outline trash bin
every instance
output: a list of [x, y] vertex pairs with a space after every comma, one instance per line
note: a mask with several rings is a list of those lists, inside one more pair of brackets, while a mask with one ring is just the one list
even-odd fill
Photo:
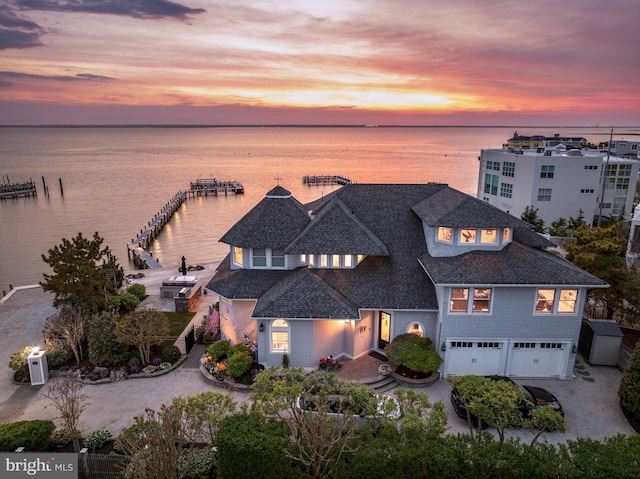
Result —
[[31, 379], [31, 385], [40, 385], [45, 384], [48, 379], [49, 375], [47, 360], [45, 350], [35, 350], [27, 356], [27, 360]]

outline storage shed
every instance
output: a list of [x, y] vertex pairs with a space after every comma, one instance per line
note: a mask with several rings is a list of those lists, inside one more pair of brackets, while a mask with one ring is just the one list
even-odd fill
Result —
[[579, 351], [588, 362], [593, 365], [601, 365], [616, 366], [617, 364], [623, 337], [623, 333], [615, 321], [611, 320], [606, 320], [584, 319], [582, 324], [579, 341]]

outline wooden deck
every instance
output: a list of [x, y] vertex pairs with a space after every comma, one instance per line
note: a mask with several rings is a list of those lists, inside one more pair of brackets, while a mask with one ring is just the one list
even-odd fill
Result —
[[133, 256], [134, 263], [139, 267], [145, 269], [162, 268], [160, 264], [147, 249], [185, 200], [187, 196], [186, 191], [180, 191], [170, 199], [154, 217], [127, 246], [129, 256]]
[[6, 199], [13, 198], [37, 196], [37, 192], [35, 183], [31, 180], [23, 183], [4, 183], [0, 184], [0, 199]]
[[244, 188], [242, 184], [236, 181], [221, 181], [214, 178], [204, 179], [199, 177], [195, 182], [191, 182], [188, 194], [192, 196], [208, 196], [209, 194], [216, 195], [220, 193], [227, 194], [227, 193], [242, 194], [244, 193]]
[[334, 185], [332, 184], [345, 185], [353, 183], [351, 180], [343, 176], [337, 175], [307, 175], [303, 177], [303, 183], [309, 185], [328, 185], [326, 184]]

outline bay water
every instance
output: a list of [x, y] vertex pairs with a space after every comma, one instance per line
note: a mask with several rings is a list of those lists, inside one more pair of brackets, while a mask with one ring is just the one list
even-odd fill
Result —
[[[219, 238], [279, 183], [304, 204], [335, 190], [338, 186], [307, 186], [301, 181], [304, 175], [341, 175], [359, 183], [445, 183], [465, 193], [475, 194], [477, 187], [480, 149], [499, 148], [514, 134], [514, 127], [473, 128], [467, 127], [366, 128], [362, 127], [231, 127], [194, 128], [166, 127], [97, 127], [33, 128], [3, 127], [0, 131], [0, 174], [4, 183], [35, 182], [38, 189], [37, 197], [0, 200], [0, 290], [38, 283], [48, 268], [42, 257], [51, 248], [81, 233], [89, 238], [97, 231], [127, 272], [135, 269], [127, 257], [127, 245], [178, 191], [189, 189], [190, 182], [202, 177], [238, 181], [244, 185], [245, 193], [188, 198], [151, 246], [152, 253], [163, 267], [178, 266], [184, 254], [188, 265], [221, 260], [228, 253], [228, 246], [218, 242]], [[608, 128], [519, 128], [520, 135], [542, 135], [582, 136], [595, 143], [609, 140]]]

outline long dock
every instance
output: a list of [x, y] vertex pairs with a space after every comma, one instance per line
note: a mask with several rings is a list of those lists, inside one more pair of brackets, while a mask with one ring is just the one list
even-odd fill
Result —
[[305, 175], [303, 178], [303, 183], [309, 185], [321, 185], [334, 184], [345, 185], [353, 183], [351, 180], [345, 177], [338, 175]]
[[0, 199], [2, 199], [37, 196], [37, 192], [35, 183], [31, 180], [23, 183], [4, 183], [0, 184]]
[[205, 179], [203, 178], [199, 178], [194, 182], [190, 182], [190, 189], [187, 193], [191, 196], [207, 196], [210, 194], [216, 195], [220, 193], [228, 194], [226, 193], [243, 194], [245, 189], [241, 183], [234, 181], [221, 181], [214, 178]]
[[133, 260], [137, 267], [145, 269], [154, 269], [162, 267], [159, 262], [155, 259], [151, 253], [147, 251], [151, 244], [185, 200], [187, 196], [187, 191], [181, 191], [172, 197], [145, 227], [141, 229], [139, 234], [127, 246], [127, 252], [129, 257], [133, 256]]

